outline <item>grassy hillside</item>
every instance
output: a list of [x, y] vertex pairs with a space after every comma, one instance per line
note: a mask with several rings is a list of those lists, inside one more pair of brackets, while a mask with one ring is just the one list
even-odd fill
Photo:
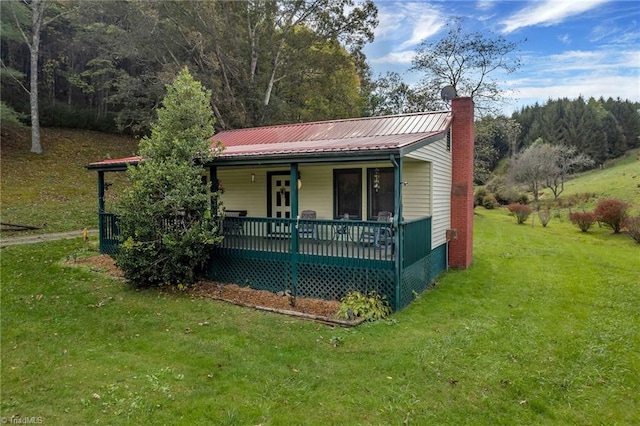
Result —
[[588, 193], [593, 194], [595, 199], [600, 199], [613, 197], [622, 199], [632, 204], [635, 211], [640, 215], [640, 149], [636, 149], [628, 152], [626, 155], [613, 162], [609, 163], [602, 169], [596, 169], [583, 174], [571, 180], [565, 184], [565, 190], [561, 196], [566, 197], [578, 194]]
[[[86, 165], [109, 157], [114, 158], [129, 156], [137, 152], [137, 140], [130, 137], [89, 131], [43, 128], [42, 133], [43, 155], [30, 154], [30, 137], [29, 130], [14, 131], [2, 130], [1, 158], [0, 216], [4, 222], [41, 226], [46, 223], [46, 229], [38, 232], [55, 232], [97, 227], [97, 173], [85, 170]], [[108, 181], [123, 181], [124, 173], [114, 173], [107, 176]]]

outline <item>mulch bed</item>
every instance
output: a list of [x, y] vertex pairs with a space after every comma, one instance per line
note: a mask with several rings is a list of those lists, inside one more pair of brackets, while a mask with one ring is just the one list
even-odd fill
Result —
[[[268, 310], [289, 315], [299, 313], [305, 318], [318, 320], [324, 322], [334, 322], [339, 325], [354, 325], [361, 321], [353, 322], [337, 320], [336, 315], [340, 305], [338, 301], [329, 301], [321, 299], [297, 297], [293, 298], [290, 294], [280, 293], [274, 293], [264, 290], [258, 290], [227, 283], [223, 284], [207, 280], [201, 280], [188, 290], [189, 294], [195, 297], [204, 297], [227, 301], [239, 305]], [[107, 255], [99, 255], [76, 260], [80, 264], [85, 264], [97, 270], [122, 279], [124, 274], [116, 267], [113, 259]]]

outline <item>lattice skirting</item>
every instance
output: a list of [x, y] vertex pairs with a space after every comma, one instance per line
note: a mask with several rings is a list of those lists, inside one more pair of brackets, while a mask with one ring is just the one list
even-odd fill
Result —
[[323, 298], [329, 300], [340, 300], [347, 292], [356, 290], [363, 293], [374, 290], [381, 294], [386, 296], [388, 301], [394, 306], [394, 273], [393, 269], [383, 270], [374, 270], [356, 267], [329, 265], [307, 264], [299, 264], [298, 277], [299, 277], [297, 290], [298, 294], [310, 297]]
[[366, 268], [354, 266], [310, 264], [301, 263], [297, 265], [297, 279], [295, 283], [293, 277], [293, 266], [288, 260], [240, 258], [222, 255], [216, 255], [213, 260], [208, 275], [210, 279], [220, 282], [237, 284], [255, 289], [275, 292], [279, 291], [290, 290], [300, 297], [322, 298], [328, 300], [340, 300], [348, 291], [355, 290], [363, 292], [374, 290], [386, 296], [391, 305], [395, 307], [394, 292], [394, 269], [382, 270], [373, 270]]
[[355, 290], [365, 293], [374, 290], [385, 296], [393, 308], [397, 310], [404, 308], [414, 300], [416, 294], [423, 293], [446, 267], [446, 256], [447, 248], [446, 244], [438, 247], [426, 256], [405, 267], [400, 273], [398, 300], [396, 298], [393, 263], [390, 262], [387, 269], [375, 269], [359, 265], [305, 263], [301, 262], [297, 264], [297, 271], [286, 255], [268, 259], [258, 259], [247, 256], [217, 253], [213, 258], [208, 275], [210, 279], [225, 283], [232, 283], [257, 289], [275, 292], [289, 290], [300, 297], [311, 297], [332, 300], [340, 300], [348, 291]]
[[217, 256], [213, 258], [209, 271], [209, 278], [215, 281], [225, 283], [233, 283], [242, 286], [247, 286], [259, 290], [267, 290], [273, 292], [283, 291], [292, 288], [292, 278], [290, 262], [284, 260], [240, 258], [227, 256]]
[[407, 266], [401, 271], [400, 290], [400, 299], [396, 309], [402, 309], [411, 303], [414, 299], [416, 294], [420, 294], [433, 283], [440, 273], [446, 269], [446, 261], [447, 245], [443, 244], [432, 251], [426, 256]]

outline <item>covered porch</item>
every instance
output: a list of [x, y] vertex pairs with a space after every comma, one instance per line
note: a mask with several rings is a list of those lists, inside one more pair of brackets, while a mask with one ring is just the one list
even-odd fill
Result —
[[[205, 167], [203, 179], [218, 197], [212, 197], [212, 212], [220, 212], [219, 229], [224, 238], [220, 244], [211, 247], [211, 259], [207, 272], [208, 278], [223, 283], [232, 283], [275, 292], [288, 290], [295, 296], [338, 300], [350, 291], [376, 291], [385, 296], [395, 311], [405, 307], [447, 268], [447, 240], [445, 234], [450, 225], [451, 167], [451, 111], [424, 113], [223, 131], [213, 137], [225, 147], [223, 151]], [[143, 159], [108, 160], [88, 166], [98, 172], [98, 186], [101, 251], [112, 254], [119, 245], [117, 218], [106, 210], [104, 204], [104, 172], [125, 170], [127, 166]]]

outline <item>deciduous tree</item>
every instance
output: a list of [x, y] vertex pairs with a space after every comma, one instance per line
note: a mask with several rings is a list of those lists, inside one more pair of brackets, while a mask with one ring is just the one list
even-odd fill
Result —
[[489, 32], [465, 32], [462, 18], [457, 18], [447, 25], [448, 31], [442, 38], [432, 41], [426, 40], [421, 43], [413, 60], [412, 70], [423, 74], [422, 86], [426, 96], [434, 101], [440, 100], [440, 90], [447, 85], [453, 86], [459, 96], [469, 96], [474, 98], [477, 111], [495, 112], [497, 103], [503, 99], [505, 92], [495, 77], [498, 72], [513, 73], [520, 67], [521, 63], [517, 52], [519, 43], [507, 41], [504, 37], [494, 35]]

